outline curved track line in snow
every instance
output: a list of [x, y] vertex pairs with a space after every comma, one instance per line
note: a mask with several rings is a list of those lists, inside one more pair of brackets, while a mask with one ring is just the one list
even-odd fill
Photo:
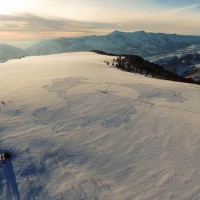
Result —
[[172, 107], [158, 104], [153, 103], [143, 100], [140, 96], [140, 98], [135, 101], [137, 101], [141, 103], [153, 106], [157, 106], [170, 109], [176, 110], [184, 112], [189, 113], [200, 115], [200, 113], [198, 112], [193, 111], [179, 108]]
[[198, 112], [188, 110], [184, 109], [177, 108], [168, 106], [160, 105], [154, 104], [155, 106], [164, 107], [162, 108], [167, 108], [180, 111], [194, 114], [200, 115], [200, 113]]

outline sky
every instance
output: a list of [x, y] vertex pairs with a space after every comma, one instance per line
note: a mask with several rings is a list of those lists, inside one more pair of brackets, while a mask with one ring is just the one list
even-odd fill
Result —
[[6, 43], [25, 48], [41, 40], [60, 37], [72, 37], [88, 35], [103, 35], [116, 30], [131, 32], [142, 30], [149, 32], [176, 33], [181, 34], [200, 35], [200, 0], [117, 0], [5, 0], [0, 0], [0, 43]]

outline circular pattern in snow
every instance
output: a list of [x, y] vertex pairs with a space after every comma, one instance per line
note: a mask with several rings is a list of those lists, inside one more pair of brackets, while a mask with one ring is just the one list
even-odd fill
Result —
[[177, 103], [181, 102], [182, 103], [186, 101], [187, 100], [182, 93], [175, 90], [169, 90], [161, 88], [157, 88], [149, 85], [143, 84], [124, 84], [123, 86], [133, 89], [137, 90], [140, 94], [140, 97], [146, 99], [152, 99], [154, 98], [165, 99], [165, 101]]
[[130, 99], [124, 97], [120, 97], [112, 94], [106, 93], [97, 92], [91, 93], [85, 93], [73, 95], [68, 95], [67, 90], [78, 85], [85, 83], [83, 79], [73, 78], [66, 79], [53, 81], [53, 84], [49, 86], [44, 86], [49, 91], [56, 92], [59, 96], [66, 99], [67, 106], [54, 110], [48, 109], [47, 107], [38, 109], [33, 113], [36, 122], [45, 125], [53, 125], [52, 129], [56, 132], [68, 132], [72, 131], [76, 129], [89, 127], [96, 126], [94, 127], [100, 126], [106, 128], [116, 128], [126, 124], [130, 121], [132, 116], [136, 114], [136, 110], [132, 104]]

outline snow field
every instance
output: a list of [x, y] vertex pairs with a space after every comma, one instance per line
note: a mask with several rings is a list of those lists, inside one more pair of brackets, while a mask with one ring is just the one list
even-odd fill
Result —
[[90, 53], [68, 53], [57, 55], [24, 58], [20, 60], [13, 60], [0, 65], [0, 100], [6, 104], [0, 103], [0, 151], [9, 150], [13, 153], [13, 159], [0, 167], [0, 199], [61, 199], [78, 200], [82, 199], [97, 200], [115, 199], [120, 200], [135, 199], [139, 200], [160, 199], [200, 199], [200, 175], [199, 171], [200, 161], [199, 157], [200, 153], [199, 143], [200, 117], [199, 101], [200, 97], [199, 86], [153, 79], [121, 71], [106, 65], [104, 61], [110, 61], [114, 58]]

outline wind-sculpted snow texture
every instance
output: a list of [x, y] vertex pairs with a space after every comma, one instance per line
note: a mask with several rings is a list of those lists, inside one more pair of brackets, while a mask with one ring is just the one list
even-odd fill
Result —
[[[58, 94], [58, 96], [64, 98], [66, 101], [67, 106], [54, 110], [50, 110], [46, 108], [37, 109], [33, 114], [36, 118], [38, 123], [47, 124], [53, 125], [53, 130], [56, 132], [69, 132], [75, 129], [79, 128], [96, 126], [100, 125], [106, 128], [118, 127], [131, 121], [131, 117], [136, 113], [135, 107], [131, 104], [131, 100], [107, 93], [106, 94], [98, 92], [82, 94], [72, 95], [67, 94], [68, 89], [70, 89], [82, 83], [82, 79], [72, 78], [61, 80], [54, 80], [53, 85], [45, 86], [45, 88]], [[98, 108], [95, 107], [98, 105]]]
[[123, 86], [128, 87], [133, 89], [137, 89], [140, 93], [140, 94], [139, 98], [142, 99], [142, 98], [147, 100], [156, 99], [164, 99], [165, 101], [179, 103], [177, 102], [182, 102], [187, 101], [187, 99], [182, 93], [175, 90], [172, 90], [162, 89], [158, 87], [152, 87], [146, 84], [128, 84]]
[[5, 163], [0, 160], [0, 199], [34, 200], [38, 199], [47, 200], [129, 200], [173, 199], [177, 200], [200, 199], [200, 174], [199, 170], [200, 162], [199, 156], [200, 152], [199, 144], [200, 116], [199, 101], [200, 97], [199, 86], [154, 79], [118, 70], [103, 61], [111, 62], [113, 58], [92, 53], [68, 53], [68, 54], [34, 57], [29, 57], [21, 60], [17, 60], [0, 65], [0, 127], [0, 153], [7, 151], [12, 152], [12, 158]]

